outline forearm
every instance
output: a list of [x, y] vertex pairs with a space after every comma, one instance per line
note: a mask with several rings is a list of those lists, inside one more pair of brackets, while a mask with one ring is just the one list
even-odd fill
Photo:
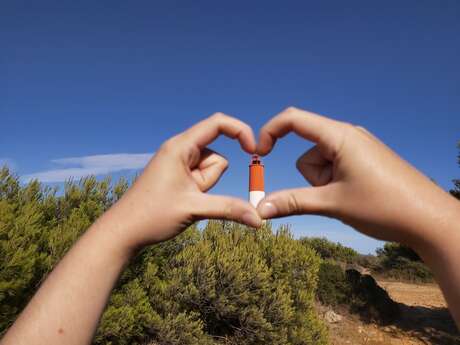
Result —
[[89, 344], [93, 336], [112, 289], [123, 268], [139, 248], [173, 238], [197, 220], [213, 218], [237, 221], [253, 227], [260, 227], [261, 219], [254, 207], [248, 202], [226, 196], [206, 194], [217, 182], [229, 164], [224, 157], [206, 147], [222, 134], [237, 139], [245, 152], [254, 153], [256, 145], [252, 130], [247, 124], [222, 114], [216, 114], [162, 144], [141, 175], [121, 199], [88, 230], [57, 266], [1, 341], [1, 345], [24, 344], [30, 345], [43, 344]]
[[117, 241], [113, 237], [117, 235], [111, 230], [113, 220], [109, 214], [105, 214], [86, 232], [50, 274], [31, 301], [1, 341], [1, 345], [18, 344], [25, 344], [29, 345], [38, 344], [90, 344], [100, 318], [109, 297], [112, 289], [123, 268], [129, 260], [130, 254], [116, 245]]
[[450, 311], [459, 328], [460, 328], [460, 251], [458, 247], [460, 240], [460, 202], [445, 194], [444, 202], [437, 205], [443, 210], [439, 210], [436, 217], [430, 216], [429, 212], [426, 216], [421, 215], [420, 219], [425, 220], [421, 233], [421, 240], [414, 244], [414, 248], [425, 262], [432, 270], [436, 280], [439, 284], [447, 301]]

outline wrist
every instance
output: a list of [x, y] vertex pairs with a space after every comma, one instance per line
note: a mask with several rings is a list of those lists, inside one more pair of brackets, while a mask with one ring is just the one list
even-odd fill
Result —
[[109, 209], [92, 225], [88, 231], [88, 234], [101, 250], [104, 254], [116, 260], [127, 262], [134, 256], [135, 256], [139, 249], [129, 241], [125, 234], [126, 229], [113, 210]]
[[460, 243], [460, 228], [456, 227], [460, 218], [460, 202], [442, 190], [438, 196], [430, 202], [431, 207], [426, 207], [424, 212], [420, 212], [421, 216], [414, 225], [417, 228], [413, 231], [416, 235], [411, 244], [412, 248], [426, 261], [431, 261], [433, 256], [438, 255], [449, 250], [453, 244]]

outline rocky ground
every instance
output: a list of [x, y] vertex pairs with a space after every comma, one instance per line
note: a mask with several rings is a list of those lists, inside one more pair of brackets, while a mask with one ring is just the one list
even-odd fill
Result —
[[460, 345], [460, 335], [446, 307], [445, 301], [439, 288], [436, 284], [412, 284], [400, 282], [378, 281], [379, 285], [387, 291], [392, 299], [398, 303], [401, 310], [401, 317], [387, 326], [380, 326], [360, 320], [359, 316], [349, 314], [345, 309], [331, 310], [323, 307], [319, 307], [330, 329], [330, 341], [332, 345], [384, 345], [424, 345], [428, 344], [437, 345]]

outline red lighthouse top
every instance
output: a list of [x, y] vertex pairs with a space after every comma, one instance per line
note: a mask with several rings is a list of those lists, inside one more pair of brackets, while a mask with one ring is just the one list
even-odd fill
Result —
[[251, 165], [260, 165], [264, 166], [263, 165], [261, 162], [259, 155], [255, 154], [252, 157], [250, 166]]
[[257, 155], [253, 155], [251, 160], [251, 164], [249, 166], [249, 191], [264, 191], [264, 166], [261, 162], [260, 157]]

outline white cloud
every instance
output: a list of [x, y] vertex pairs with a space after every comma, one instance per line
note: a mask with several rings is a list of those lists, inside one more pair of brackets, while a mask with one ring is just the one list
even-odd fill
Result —
[[42, 182], [63, 182], [71, 178], [78, 179], [90, 175], [104, 175], [125, 170], [136, 170], [144, 168], [152, 156], [152, 153], [132, 154], [121, 153], [117, 154], [109, 154], [75, 157], [65, 158], [52, 160], [52, 162], [63, 167], [56, 169], [41, 171], [23, 176], [22, 179], [26, 182], [33, 179], [37, 179]]

